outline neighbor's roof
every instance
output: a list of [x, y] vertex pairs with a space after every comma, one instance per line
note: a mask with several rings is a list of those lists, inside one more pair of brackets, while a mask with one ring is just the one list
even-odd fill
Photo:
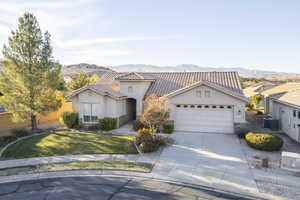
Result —
[[158, 96], [163, 96], [178, 90], [189, 86], [197, 83], [201, 81], [206, 81], [222, 87], [233, 92], [238, 94], [243, 95], [238, 73], [236, 72], [152, 72], [124, 73], [113, 72], [111, 73], [107, 73], [102, 76], [99, 83], [106, 84], [111, 82], [115, 80], [141, 80], [141, 77], [146, 80], [153, 80], [145, 96], [152, 94], [156, 94]]
[[127, 96], [123, 94], [118, 91], [116, 91], [105, 85], [101, 84], [91, 84], [93, 85], [88, 85], [74, 91], [73, 92], [71, 95], [67, 96], [68, 99], [79, 94], [80, 93], [86, 90], [91, 90], [98, 94], [103, 95], [109, 96], [116, 99], [122, 98]]
[[268, 90], [274, 87], [276, 87], [276, 84], [269, 82], [261, 82], [256, 84], [255, 84], [245, 88], [244, 90], [243, 88], [243, 91], [246, 97], [250, 97], [263, 92], [264, 91]]
[[300, 89], [300, 83], [298, 82], [287, 82], [289, 83], [282, 84], [280, 85], [264, 91], [260, 94], [266, 95], [270, 95], [280, 93], [289, 92], [295, 90]]
[[291, 104], [289, 105], [300, 107], [300, 88], [292, 91], [280, 93], [275, 94], [270, 96], [270, 98], [274, 99], [276, 101], [280, 102], [284, 104]]

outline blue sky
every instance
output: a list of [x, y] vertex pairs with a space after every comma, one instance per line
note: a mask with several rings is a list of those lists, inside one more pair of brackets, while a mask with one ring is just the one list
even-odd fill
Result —
[[201, 66], [222, 67], [243, 67], [255, 69], [294, 72], [300, 73], [300, 0], [251, 0], [246, 1], [240, 0], [47, 0], [12, 0], [0, 2], [0, 42], [1, 48], [6, 42], [11, 29], [16, 29], [17, 19], [25, 11], [31, 11], [37, 16], [43, 31], [47, 30], [51, 33], [54, 49], [54, 56], [63, 64], [68, 64], [84, 62], [102, 65], [136, 64], [138, 63], [160, 65], [197, 64]]

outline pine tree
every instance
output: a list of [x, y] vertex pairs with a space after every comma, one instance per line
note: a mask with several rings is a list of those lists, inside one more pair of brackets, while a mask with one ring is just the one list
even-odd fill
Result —
[[31, 127], [33, 131], [37, 131], [37, 117], [58, 109], [61, 105], [61, 101], [57, 94], [57, 89], [61, 81], [60, 73], [61, 67], [54, 59], [52, 55], [52, 48], [50, 42], [50, 34], [46, 31], [43, 35], [35, 16], [31, 13], [26, 13], [20, 18], [17, 30], [11, 32], [11, 36], [9, 37], [8, 46], [4, 45], [2, 52], [5, 60], [0, 63], [4, 68], [4, 71], [0, 73], [0, 90], [3, 95], [0, 99], [0, 103], [6, 110], [12, 114], [13, 121], [18, 122], [31, 120]]

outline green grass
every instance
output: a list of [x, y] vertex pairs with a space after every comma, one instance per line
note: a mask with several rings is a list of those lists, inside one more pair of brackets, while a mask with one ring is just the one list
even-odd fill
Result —
[[55, 133], [38, 135], [27, 138], [16, 143], [10, 146], [4, 151], [2, 155], [2, 159], [17, 159], [24, 158], [41, 157], [59, 155], [65, 155], [88, 154], [136, 154], [138, 153], [136, 149], [133, 144], [134, 138], [133, 136], [119, 136], [107, 134], [102, 134], [82, 132], [57, 132]]
[[63, 163], [42, 164], [40, 165], [31, 165], [19, 167], [1, 169], [0, 172], [0, 176], [5, 176], [25, 174], [30, 174], [46, 172], [62, 171], [81, 170], [118, 170], [131, 171], [147, 173], [151, 172], [153, 165], [148, 163], [138, 162], [116, 161], [109, 161], [103, 160], [101, 161], [83, 161]]

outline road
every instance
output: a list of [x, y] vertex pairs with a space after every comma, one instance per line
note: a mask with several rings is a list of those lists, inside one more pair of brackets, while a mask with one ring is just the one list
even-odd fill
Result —
[[161, 182], [153, 179], [103, 176], [83, 176], [79, 177], [69, 177], [61, 178], [41, 179], [29, 181], [25, 181], [10, 183], [6, 183], [0, 184], [0, 200], [78, 200], [148, 200], [153, 199], [158, 200], [162, 199], [164, 200], [169, 199], [173, 200], [178, 199], [192, 200], [213, 199], [244, 199], [242, 198], [231, 195], [188, 186], [184, 186], [172, 183]]

